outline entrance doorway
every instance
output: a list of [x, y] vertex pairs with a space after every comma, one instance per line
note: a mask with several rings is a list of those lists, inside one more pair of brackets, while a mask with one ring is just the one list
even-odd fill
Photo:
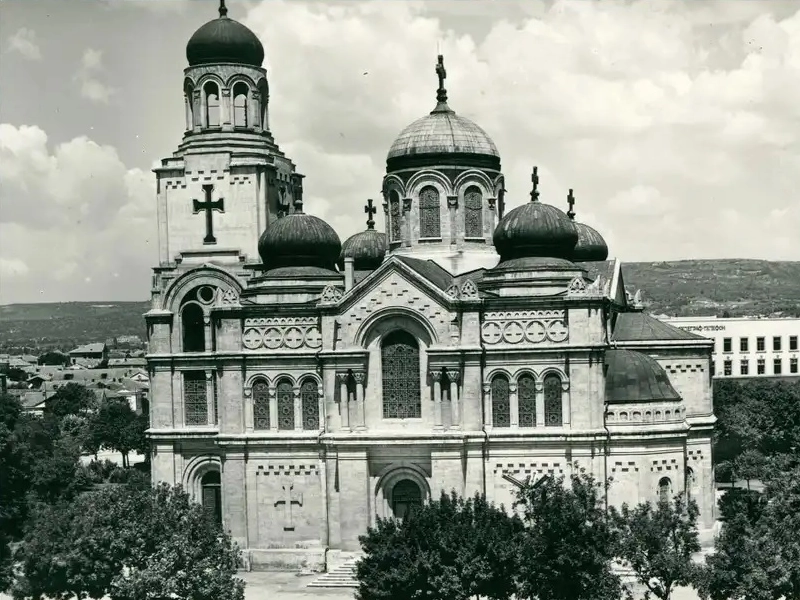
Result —
[[405, 518], [408, 514], [417, 508], [422, 506], [422, 491], [417, 483], [409, 479], [403, 479], [393, 486], [391, 495], [392, 501], [392, 508], [394, 516], [401, 519]]
[[209, 518], [219, 525], [222, 525], [221, 496], [221, 488], [220, 473], [217, 471], [210, 471], [203, 476], [201, 481], [202, 497], [202, 504]]

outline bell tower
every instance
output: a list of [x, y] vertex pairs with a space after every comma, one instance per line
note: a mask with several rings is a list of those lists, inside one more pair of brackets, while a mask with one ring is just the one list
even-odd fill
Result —
[[184, 71], [183, 86], [186, 119], [184, 136], [176, 151], [156, 168], [159, 259], [157, 273], [208, 263], [241, 267], [260, 262], [257, 245], [260, 234], [278, 215], [292, 213], [296, 204], [302, 204], [302, 175], [296, 172], [294, 164], [278, 147], [269, 129], [269, 89], [267, 72], [263, 67], [264, 49], [256, 35], [245, 26], [229, 17], [225, 1], [220, 0], [219, 17], [201, 26], [189, 40], [186, 50], [188, 66]]

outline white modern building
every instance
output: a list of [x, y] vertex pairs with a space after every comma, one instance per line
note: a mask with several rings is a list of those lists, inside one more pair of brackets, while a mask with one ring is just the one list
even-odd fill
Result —
[[749, 317], [727, 318], [705, 317], [687, 317], [665, 318], [661, 320], [679, 328], [714, 340], [712, 371], [715, 377], [800, 377], [798, 362], [800, 358], [800, 319], [792, 318], [769, 318]]

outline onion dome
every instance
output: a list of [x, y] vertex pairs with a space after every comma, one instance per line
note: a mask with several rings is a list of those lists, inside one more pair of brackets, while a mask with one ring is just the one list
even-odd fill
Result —
[[575, 213], [573, 209], [575, 202], [572, 188], [570, 190], [567, 198], [569, 209], [566, 214], [572, 221], [578, 235], [578, 240], [573, 251], [572, 260], [579, 262], [604, 261], [608, 258], [608, 248], [606, 242], [597, 230], [585, 224], [574, 221]]
[[467, 118], [458, 115], [447, 105], [447, 92], [443, 85], [446, 74], [443, 63], [443, 56], [439, 54], [436, 70], [439, 80], [439, 87], [437, 91], [437, 105], [430, 114], [413, 122], [402, 131], [392, 144], [387, 156], [387, 168], [402, 167], [405, 163], [420, 164], [441, 162], [443, 155], [448, 155], [449, 159], [465, 159], [474, 166], [483, 166], [500, 170], [500, 155], [493, 141], [482, 128]]
[[330, 225], [320, 218], [302, 213], [296, 204], [296, 212], [283, 216], [268, 226], [259, 239], [258, 250], [266, 270], [270, 270], [285, 267], [315, 267], [335, 271], [335, 262], [341, 251], [341, 243], [339, 237]]
[[190, 66], [207, 64], [228, 63], [244, 64], [256, 67], [261, 67], [265, 56], [264, 49], [258, 38], [250, 29], [238, 22], [227, 17], [227, 9], [223, 0], [221, 0], [219, 11], [220, 17], [208, 22], [199, 28], [191, 37], [186, 48], [186, 55]]
[[534, 167], [532, 175], [533, 188], [531, 194], [531, 202], [512, 210], [502, 218], [494, 232], [494, 245], [501, 258], [501, 262], [522, 258], [541, 257], [571, 259], [573, 250], [578, 239], [578, 235], [572, 222], [566, 214], [556, 207], [539, 202], [538, 181], [538, 168]]
[[648, 401], [679, 401], [681, 397], [671, 384], [667, 374], [661, 365], [653, 358], [646, 354], [631, 350], [615, 348], [605, 351], [606, 379], [606, 401], [610, 403], [622, 403]]
[[347, 239], [342, 245], [342, 251], [338, 263], [340, 269], [344, 270], [344, 259], [353, 258], [354, 271], [371, 271], [380, 266], [388, 249], [388, 240], [386, 234], [375, 230], [373, 216], [377, 210], [373, 207], [373, 199], [368, 199], [365, 211], [368, 215], [367, 226], [366, 230], [355, 234]]

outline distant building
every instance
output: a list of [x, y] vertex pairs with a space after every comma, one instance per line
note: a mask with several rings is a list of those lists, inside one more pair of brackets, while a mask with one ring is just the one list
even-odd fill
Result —
[[70, 360], [71, 364], [85, 366], [91, 368], [99, 365], [108, 359], [108, 351], [106, 343], [94, 343], [78, 347], [69, 352]]
[[10, 367], [8, 357], [0, 357], [0, 393], [5, 394], [7, 391], [7, 379]]
[[712, 371], [714, 377], [723, 378], [740, 377], [800, 377], [800, 318], [769, 318], [747, 317], [727, 318], [705, 317], [681, 317], [679, 318], [663, 318], [662, 320], [680, 329], [706, 337], [714, 341]]

